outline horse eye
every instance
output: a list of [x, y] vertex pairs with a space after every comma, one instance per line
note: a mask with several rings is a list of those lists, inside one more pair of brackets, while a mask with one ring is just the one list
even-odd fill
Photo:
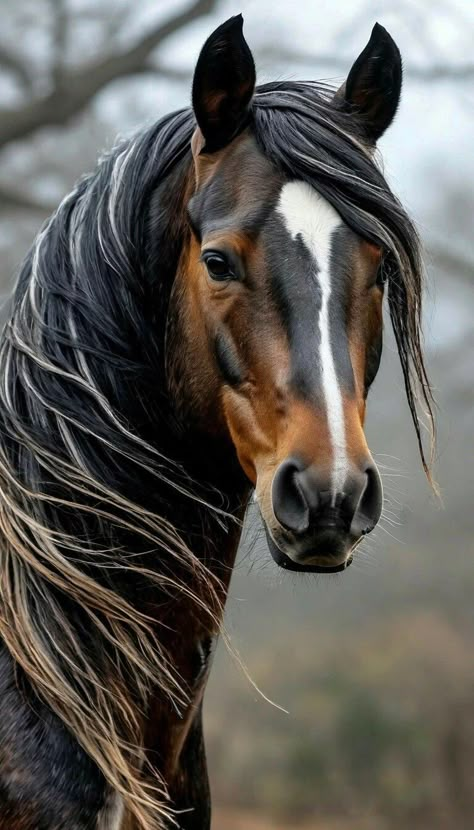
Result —
[[224, 255], [213, 252], [209, 252], [204, 254], [202, 258], [207, 268], [209, 275], [213, 280], [220, 281], [235, 279], [235, 274], [233, 273], [229, 263]]

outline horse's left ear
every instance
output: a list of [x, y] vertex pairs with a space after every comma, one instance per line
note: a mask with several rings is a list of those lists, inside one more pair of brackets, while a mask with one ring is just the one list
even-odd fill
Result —
[[195, 70], [192, 91], [192, 103], [197, 122], [205, 141], [203, 152], [213, 152], [227, 145], [237, 134], [247, 121], [250, 102], [254, 92], [256, 76], [253, 57], [243, 35], [243, 19], [241, 14], [229, 19], [212, 33], [202, 48]]
[[393, 120], [399, 104], [402, 82], [402, 63], [399, 49], [390, 35], [384, 27], [376, 23], [373, 29], [368, 43], [351, 68], [346, 82], [337, 92], [334, 99], [336, 104], [353, 113], [363, 131], [371, 143], [375, 143], [382, 135]]

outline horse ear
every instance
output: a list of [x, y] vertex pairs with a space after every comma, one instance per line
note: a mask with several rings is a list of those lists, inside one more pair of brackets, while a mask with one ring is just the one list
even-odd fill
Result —
[[226, 146], [245, 124], [248, 117], [250, 102], [254, 91], [256, 77], [253, 57], [243, 35], [243, 15], [237, 15], [226, 21], [212, 33], [202, 48], [195, 70], [192, 91], [192, 103], [197, 122], [205, 141], [203, 152], [212, 152]]
[[382, 25], [375, 23], [368, 43], [353, 65], [345, 83], [335, 95], [335, 103], [347, 111], [353, 113], [370, 142], [375, 143], [382, 135], [393, 120], [399, 104], [402, 82], [402, 63], [399, 49], [390, 35]]

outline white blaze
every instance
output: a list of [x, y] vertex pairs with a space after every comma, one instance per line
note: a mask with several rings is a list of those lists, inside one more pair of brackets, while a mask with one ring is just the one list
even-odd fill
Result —
[[335, 230], [342, 225], [342, 219], [329, 202], [307, 183], [300, 181], [293, 181], [285, 184], [281, 190], [277, 210], [283, 217], [287, 230], [294, 239], [299, 236], [310, 253], [315, 265], [312, 276], [321, 288], [322, 302], [318, 322], [320, 334], [320, 361], [323, 390], [326, 406], [329, 430], [333, 453], [333, 495], [342, 491], [346, 476], [347, 463], [344, 412], [341, 392], [336, 372], [331, 344], [329, 313], [329, 302], [331, 294], [330, 258], [332, 237]]

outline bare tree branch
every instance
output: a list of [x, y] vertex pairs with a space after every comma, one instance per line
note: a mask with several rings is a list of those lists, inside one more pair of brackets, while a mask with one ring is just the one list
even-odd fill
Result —
[[[271, 47], [261, 49], [259, 55], [261, 59], [287, 63], [323, 66], [332, 72], [343, 75], [347, 72], [351, 64], [351, 59], [338, 57], [331, 53], [321, 53], [311, 54]], [[432, 82], [445, 80], [454, 81], [472, 80], [474, 76], [474, 63], [466, 63], [458, 66], [440, 63], [426, 67], [404, 66], [404, 74], [408, 77], [422, 81]]]
[[65, 0], [50, 0], [51, 9], [53, 24], [53, 37], [52, 66], [51, 75], [55, 87], [59, 87], [62, 82], [63, 70], [67, 44], [70, 18], [67, 5]]
[[0, 45], [0, 66], [2, 67], [15, 76], [18, 80], [23, 88], [27, 89], [31, 89], [31, 77], [26, 67], [21, 58], [9, 51], [4, 45]]
[[192, 73], [189, 69], [169, 66], [157, 61], [149, 61], [145, 70], [153, 74], [156, 74], [169, 80], [177, 82], [190, 82]]
[[443, 246], [438, 243], [430, 243], [428, 242], [426, 246], [430, 256], [433, 265], [445, 271], [452, 273], [453, 276], [460, 279], [474, 290], [474, 257], [470, 257], [459, 252]]
[[474, 77], [474, 63], [466, 63], [460, 66], [448, 65], [444, 64], [435, 64], [429, 67], [424, 68], [420, 67], [408, 67], [404, 70], [406, 75], [415, 79], [432, 82], [436, 81], [451, 80], [457, 81], [472, 80]]
[[150, 71], [151, 67], [149, 60], [151, 53], [168, 37], [186, 25], [209, 13], [216, 7], [218, 0], [195, 0], [188, 8], [147, 32], [138, 42], [128, 49], [116, 52], [83, 68], [72, 71], [64, 71], [57, 85], [48, 95], [33, 100], [20, 108], [0, 111], [0, 148], [12, 142], [26, 137], [41, 127], [66, 123], [74, 116], [81, 112], [95, 95], [111, 82], [119, 78]]
[[11, 190], [5, 186], [0, 186], [0, 213], [15, 211], [27, 211], [46, 215], [52, 212], [54, 205], [36, 200], [34, 197]]

